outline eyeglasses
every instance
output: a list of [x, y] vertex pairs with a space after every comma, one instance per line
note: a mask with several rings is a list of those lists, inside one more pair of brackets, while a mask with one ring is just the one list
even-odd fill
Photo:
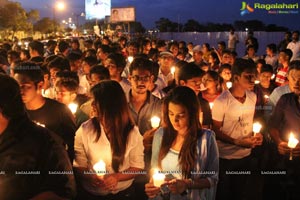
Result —
[[141, 76], [136, 75], [132, 76], [132, 78], [135, 82], [139, 81], [148, 82], [150, 79], [150, 75], [145, 76]]

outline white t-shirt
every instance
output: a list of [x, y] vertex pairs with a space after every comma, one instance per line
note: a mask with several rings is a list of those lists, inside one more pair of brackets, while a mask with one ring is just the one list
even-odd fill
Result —
[[[256, 101], [256, 94], [250, 91], [246, 91], [246, 99], [244, 103], [239, 102], [236, 98], [235, 99], [229, 90], [226, 90], [214, 101], [214, 105], [212, 109], [212, 116], [213, 120], [223, 122], [221, 129], [223, 133], [235, 139], [239, 139], [244, 137], [251, 136], [253, 128], [252, 127]], [[217, 140], [218, 145], [219, 149], [220, 158], [229, 159], [239, 159], [243, 158], [247, 156], [251, 153], [251, 149], [242, 147], [227, 143]]]
[[287, 45], [287, 49], [290, 49], [293, 53], [293, 57], [292, 55], [291, 61], [295, 60], [299, 60], [300, 58], [300, 41], [294, 42], [293, 41], [291, 42]]
[[[105, 162], [106, 166], [106, 172], [111, 173], [115, 173], [112, 167], [111, 159], [112, 154], [111, 150], [110, 143], [103, 130], [102, 125], [101, 128], [102, 133], [99, 139], [96, 143], [95, 141], [96, 135], [96, 131], [93, 130], [92, 120], [88, 120], [88, 121], [82, 124], [76, 133], [74, 145], [75, 154], [75, 158], [73, 163], [74, 167], [82, 167], [87, 169], [92, 170], [94, 165], [101, 160]], [[136, 125], [130, 133], [129, 133], [126, 151], [123, 164], [119, 168], [120, 172], [132, 167], [144, 169], [144, 153], [143, 138], [140, 133]], [[97, 195], [106, 195], [110, 192], [99, 188], [93, 187], [88, 181], [83, 182], [83, 186], [86, 190], [92, 194]], [[116, 189], [113, 193], [116, 193], [123, 190], [127, 189], [132, 183], [133, 179], [125, 181], [118, 182]]]

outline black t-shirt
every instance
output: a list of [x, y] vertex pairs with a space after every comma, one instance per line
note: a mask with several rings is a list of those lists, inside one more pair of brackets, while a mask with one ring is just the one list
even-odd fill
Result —
[[[21, 119], [15, 120], [11, 120], [7, 128], [0, 136], [0, 200], [29, 199], [42, 192], [51, 191], [62, 197], [70, 199], [75, 196], [75, 180], [72, 171], [72, 167], [62, 143], [61, 139], [48, 130], [37, 125], [32, 122], [26, 117], [22, 117]], [[51, 174], [54, 172], [61, 172], [61, 174]]]
[[203, 122], [202, 124], [210, 127], [212, 124], [212, 115], [211, 110], [209, 104], [209, 102], [205, 99], [202, 97], [201, 91], [198, 95], [198, 99], [200, 104], [201, 110], [203, 113]]
[[76, 128], [75, 121], [73, 116], [71, 112], [67, 106], [54, 100], [47, 98], [46, 97], [46, 101], [44, 105], [40, 108], [36, 110], [27, 110], [29, 117], [32, 121], [37, 122], [41, 124], [44, 124], [47, 128], [60, 136], [63, 140], [67, 146], [67, 150], [71, 160], [74, 158], [74, 139]]

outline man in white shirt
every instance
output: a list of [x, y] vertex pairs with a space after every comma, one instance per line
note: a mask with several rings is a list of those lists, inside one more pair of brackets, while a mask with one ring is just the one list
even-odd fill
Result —
[[292, 41], [288, 44], [287, 49], [290, 49], [293, 53], [293, 57], [292, 55], [291, 61], [295, 60], [299, 60], [300, 58], [300, 46], [299, 35], [299, 31], [294, 31], [292, 34]]
[[251, 194], [244, 193], [246, 188], [244, 183], [248, 180], [247, 175], [243, 174], [236, 176], [228, 174], [228, 172], [249, 172], [249, 163], [251, 160], [251, 149], [262, 144], [263, 137], [259, 132], [254, 136], [252, 131], [252, 127], [256, 101], [256, 95], [251, 91], [253, 88], [256, 75], [256, 68], [254, 63], [249, 61], [250, 60], [237, 59], [232, 69], [233, 85], [231, 89], [223, 92], [215, 101], [212, 109], [213, 127], [217, 137], [220, 156], [220, 172], [217, 193], [217, 199], [243, 199]]

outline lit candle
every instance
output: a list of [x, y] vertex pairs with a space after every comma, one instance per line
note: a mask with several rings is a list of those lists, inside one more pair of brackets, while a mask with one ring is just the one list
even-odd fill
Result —
[[211, 102], [209, 104], [211, 110], [213, 108], [214, 104], [215, 103]]
[[152, 128], [156, 128], [159, 127], [160, 123], [160, 118], [156, 116], [153, 116], [151, 119], [151, 124]]
[[133, 56], [128, 56], [128, 58], [127, 58], [129, 63], [132, 63], [133, 59], [134, 59]]
[[104, 161], [102, 160], [101, 160], [93, 166], [93, 168], [95, 171], [97, 175], [98, 176], [103, 177], [106, 173], [106, 165]]
[[173, 67], [175, 66], [171, 67], [171, 73], [174, 77], [175, 71], [175, 67]]
[[266, 100], [270, 98], [269, 97], [268, 95], [264, 95], [264, 97]]
[[254, 136], [258, 133], [259, 133], [262, 127], [262, 126], [259, 122], [255, 122], [254, 124], [253, 122], [253, 128]]
[[153, 183], [155, 187], [159, 187], [164, 183], [165, 179], [165, 175], [163, 173], [159, 173], [159, 171], [160, 170], [156, 169], [155, 168], [154, 173], [152, 177], [153, 179]]
[[253, 83], [258, 84], [261, 82], [259, 80], [254, 80], [256, 81]]
[[45, 127], [45, 125], [38, 122], [35, 123], [40, 126]]
[[229, 90], [232, 86], [232, 82], [227, 82], [226, 85], [226, 86]]
[[75, 114], [77, 110], [78, 106], [78, 105], [74, 103], [69, 103], [71, 104], [68, 104], [69, 109], [71, 110], [72, 114]]
[[274, 73], [271, 77], [272, 80], [275, 79], [275, 75], [276, 76]]
[[203, 124], [203, 112], [200, 111], [199, 114], [199, 118], [200, 124]]
[[288, 144], [288, 147], [291, 148], [289, 160], [293, 160], [292, 150], [296, 147], [299, 142], [299, 140], [295, 138], [294, 134], [292, 133], [290, 133]]
[[288, 144], [288, 147], [292, 148], [292, 149], [296, 147], [299, 142], [299, 140], [295, 138], [295, 137], [293, 133], [290, 133]]

